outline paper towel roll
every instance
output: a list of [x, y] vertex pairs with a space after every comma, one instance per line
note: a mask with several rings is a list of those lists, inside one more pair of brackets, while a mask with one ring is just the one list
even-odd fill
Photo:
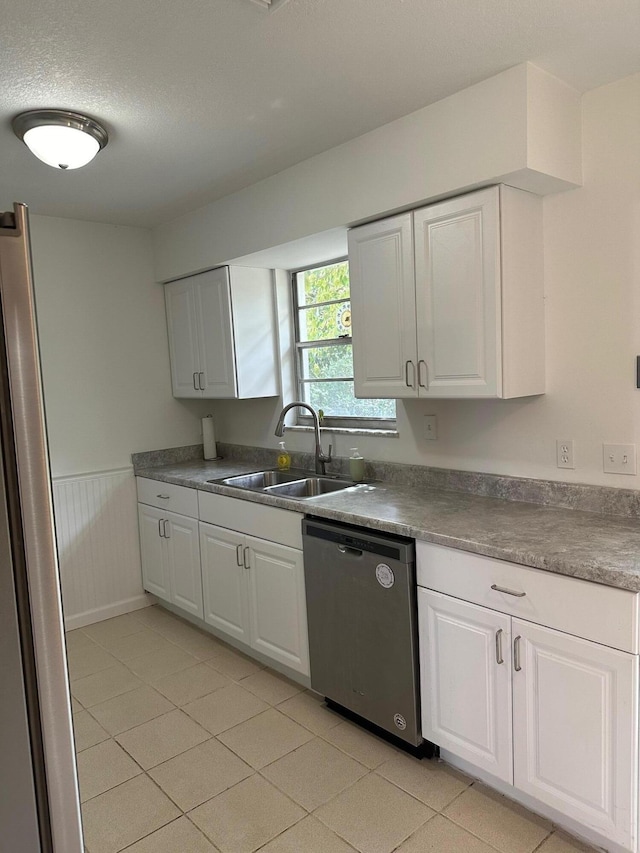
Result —
[[202, 418], [202, 428], [204, 452], [204, 459], [209, 460], [216, 459], [217, 455], [216, 442], [215, 437], [214, 424], [212, 416], [209, 416]]

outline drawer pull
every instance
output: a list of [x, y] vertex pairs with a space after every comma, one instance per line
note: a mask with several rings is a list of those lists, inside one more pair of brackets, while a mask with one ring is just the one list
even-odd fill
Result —
[[496, 632], [495, 642], [496, 644], [496, 661], [498, 665], [503, 664], [504, 662], [502, 651], [502, 639], [503, 629], [498, 629]]
[[521, 637], [519, 634], [514, 640], [514, 668], [516, 672], [520, 672], [522, 668], [520, 662], [520, 643]]
[[495, 584], [492, 584], [490, 589], [516, 597], [522, 597], [526, 596], [526, 592], [519, 592], [511, 590], [507, 588], [501, 587]]
[[170, 499], [170, 495], [159, 494], [155, 496], [159, 499], [168, 500]]

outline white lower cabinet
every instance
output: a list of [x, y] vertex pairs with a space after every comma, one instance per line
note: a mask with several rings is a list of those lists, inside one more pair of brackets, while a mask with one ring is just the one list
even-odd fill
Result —
[[511, 728], [512, 718], [510, 655], [510, 617], [436, 592], [418, 589], [419, 627], [421, 641], [422, 717], [422, 733], [425, 738], [454, 753], [503, 780], [511, 782], [513, 777]]
[[309, 675], [309, 662], [303, 557], [302, 550], [208, 523], [200, 522], [200, 533], [205, 622], [270, 658], [303, 675]]
[[517, 651], [513, 681], [514, 786], [630, 850], [636, 849], [638, 670], [638, 660], [636, 656], [513, 618], [514, 647]]
[[[515, 566], [509, 583], [504, 580], [507, 563], [458, 553], [451, 562], [445, 548], [418, 543], [418, 595], [423, 736], [472, 766], [504, 782], [586, 829], [591, 836], [614, 842], [616, 850], [638, 851], [638, 681], [637, 623], [629, 633], [628, 644], [634, 652], [616, 648], [562, 631], [557, 623], [552, 628], [521, 618], [521, 613], [558, 622], [557, 595], [568, 579]], [[621, 591], [602, 587], [603, 601], [615, 605], [604, 609], [601, 619], [622, 622], [625, 609], [635, 594], [615, 598]], [[575, 595], [565, 603], [567, 624], [581, 624], [580, 608], [591, 592], [576, 581]], [[500, 611], [452, 596], [449, 591], [466, 589], [469, 597], [485, 598], [484, 585], [495, 598]], [[584, 634], [603, 630], [582, 619]], [[441, 582], [441, 590], [424, 587]]]
[[143, 583], [144, 589], [202, 619], [203, 608], [197, 519], [138, 503]]
[[244, 535], [209, 524], [200, 523], [200, 540], [204, 605], [204, 618], [206, 622], [238, 640], [249, 644], [249, 626], [248, 605], [243, 560]]

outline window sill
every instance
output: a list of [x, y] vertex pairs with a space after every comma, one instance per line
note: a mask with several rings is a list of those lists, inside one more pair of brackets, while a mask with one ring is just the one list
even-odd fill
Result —
[[[351, 428], [328, 426], [321, 426], [321, 433], [329, 433], [338, 435], [357, 436], [392, 438], [398, 438], [400, 433], [395, 429], [379, 429], [357, 428]], [[287, 426], [285, 431], [314, 433], [314, 426], [297, 425]]]

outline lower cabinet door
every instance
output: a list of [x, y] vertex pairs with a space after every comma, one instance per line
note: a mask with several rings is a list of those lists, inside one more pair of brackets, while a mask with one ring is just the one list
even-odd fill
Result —
[[167, 556], [165, 545], [163, 521], [167, 519], [167, 513], [153, 507], [143, 504], [138, 504], [139, 526], [140, 535], [143, 588], [149, 592], [166, 601], [171, 601], [171, 592]]
[[638, 660], [636, 656], [513, 618], [514, 664], [520, 668], [513, 673], [514, 740], [514, 782], [516, 787], [630, 850], [636, 850], [638, 719]]
[[203, 618], [202, 577], [201, 573], [198, 520], [173, 513], [166, 512], [167, 522], [165, 529], [166, 544], [171, 585], [172, 603], [193, 615]]
[[447, 595], [418, 588], [419, 643], [421, 682], [422, 731], [423, 737], [505, 781], [512, 783], [512, 739], [510, 617], [492, 610], [462, 601]]
[[249, 570], [247, 574], [249, 589], [249, 605], [252, 647], [273, 659], [305, 675], [309, 675], [309, 660], [303, 558], [302, 551], [256, 538], [247, 536], [246, 541], [249, 548]]
[[245, 537], [238, 533], [206, 523], [200, 522], [200, 544], [204, 606], [204, 621], [235, 638], [249, 644], [250, 640], [247, 598], [247, 570], [244, 566], [245, 546]]

